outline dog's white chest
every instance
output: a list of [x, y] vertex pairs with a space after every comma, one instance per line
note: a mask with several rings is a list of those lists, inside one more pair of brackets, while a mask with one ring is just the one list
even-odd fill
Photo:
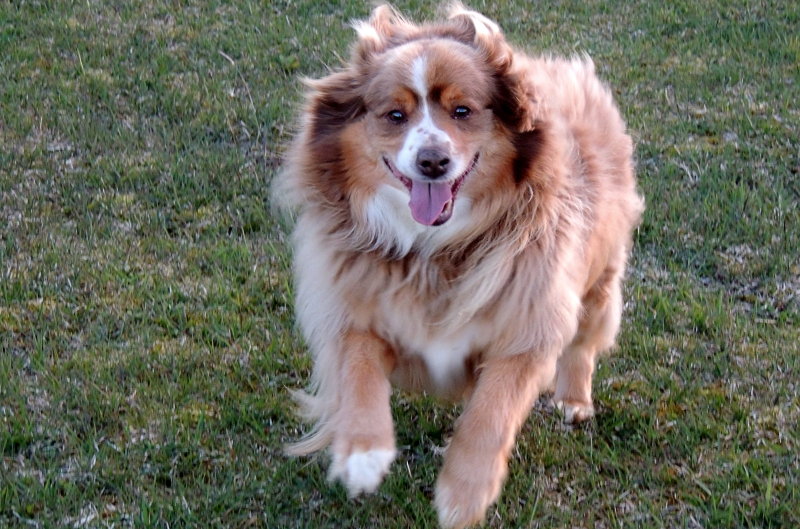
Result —
[[429, 329], [416, 329], [417, 332], [407, 332], [401, 335], [392, 333], [399, 338], [395, 342], [399, 353], [404, 355], [417, 356], [423, 360], [431, 382], [440, 389], [445, 390], [461, 383], [466, 375], [467, 360], [473, 355], [485, 349], [486, 345], [485, 340], [486, 335], [476, 323], [471, 323], [446, 333], [431, 333]]
[[439, 338], [423, 346], [421, 353], [433, 381], [440, 386], [447, 386], [452, 379], [463, 377], [466, 359], [475, 351], [474, 337], [468, 328], [463, 333], [445, 338]]

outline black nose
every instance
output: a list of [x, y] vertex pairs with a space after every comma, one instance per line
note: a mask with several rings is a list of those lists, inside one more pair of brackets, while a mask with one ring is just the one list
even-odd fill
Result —
[[431, 178], [438, 178], [445, 174], [447, 171], [450, 160], [446, 153], [438, 149], [421, 149], [418, 153], [416, 161], [418, 169], [422, 175]]

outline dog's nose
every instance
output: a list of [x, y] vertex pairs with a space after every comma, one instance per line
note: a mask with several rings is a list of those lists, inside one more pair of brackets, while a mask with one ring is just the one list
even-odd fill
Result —
[[417, 167], [421, 174], [430, 178], [439, 178], [447, 172], [450, 160], [446, 153], [438, 149], [420, 149], [416, 158]]

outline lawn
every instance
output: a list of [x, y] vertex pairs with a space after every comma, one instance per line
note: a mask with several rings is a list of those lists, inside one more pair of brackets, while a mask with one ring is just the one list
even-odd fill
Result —
[[[268, 191], [303, 93], [297, 78], [322, 75], [347, 55], [351, 19], [368, 15], [368, 2], [261, 1], [201, 2], [6, 1], [0, 4], [0, 527], [435, 528], [431, 500], [437, 470], [458, 406], [398, 392], [393, 397], [400, 454], [388, 479], [374, 496], [349, 500], [343, 487], [325, 482], [325, 459], [287, 459], [281, 447], [305, 431], [292, 412], [288, 390], [306, 385], [311, 365], [294, 323], [288, 224], [270, 211]], [[486, 524], [493, 528], [538, 527], [790, 528], [800, 526], [800, 5], [789, 1], [564, 2], [472, 2], [505, 29], [510, 40], [532, 51], [589, 52], [614, 91], [637, 144], [638, 177], [649, 208], [634, 241], [619, 348], [599, 366], [595, 384], [599, 415], [587, 425], [570, 429], [544, 410], [535, 408], [516, 445], [507, 486]], [[417, 19], [434, 16], [435, 2], [403, 1], [397, 7]]]

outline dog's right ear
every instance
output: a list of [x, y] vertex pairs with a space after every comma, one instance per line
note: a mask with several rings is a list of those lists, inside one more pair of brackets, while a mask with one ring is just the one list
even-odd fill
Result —
[[370, 66], [369, 61], [372, 56], [384, 50], [399, 39], [407, 35], [414, 27], [389, 5], [380, 5], [374, 9], [368, 20], [354, 22], [353, 26], [358, 34], [358, 39], [353, 47], [351, 59], [346, 68], [321, 79], [304, 81], [310, 90], [308, 99], [309, 105], [307, 114], [311, 116], [310, 131], [314, 141], [331, 135], [359, 117], [365, 112], [363, 97], [363, 86]]
[[315, 80], [307, 79], [303, 83], [309, 88], [307, 99], [308, 104], [307, 115], [311, 118], [310, 131], [313, 142], [325, 137], [330, 137], [351, 122], [357, 119], [366, 111], [361, 93], [363, 84], [359, 77], [358, 73], [351, 70], [343, 70]]
[[384, 4], [376, 7], [372, 12], [369, 19], [364, 21], [357, 21], [352, 24], [358, 35], [358, 39], [353, 50], [353, 61], [365, 61], [371, 56], [384, 50], [394, 41], [404, 37], [415, 27], [390, 5]]

